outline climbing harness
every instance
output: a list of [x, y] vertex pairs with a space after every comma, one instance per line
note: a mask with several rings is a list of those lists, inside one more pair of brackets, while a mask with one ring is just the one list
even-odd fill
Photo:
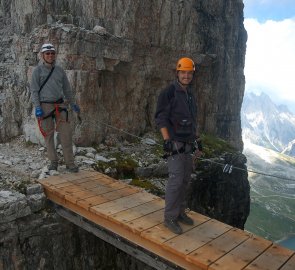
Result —
[[176, 149], [176, 150], [169, 152], [170, 153], [166, 152], [162, 157], [164, 159], [166, 159], [171, 156], [183, 153], [185, 153], [185, 149], [186, 143], [178, 149], [176, 145], [175, 146], [175, 142], [174, 144]]
[[[54, 109], [45, 116], [40, 118], [38, 118], [38, 123], [39, 129], [44, 138], [51, 134], [58, 129], [58, 126], [63, 122], [68, 122], [68, 112], [67, 108], [63, 107], [59, 107], [61, 106], [59, 105], [63, 103], [63, 99], [61, 99], [53, 103], [54, 107]], [[43, 121], [50, 117], [52, 117], [52, 121], [53, 119], [55, 122], [55, 128], [52, 129], [48, 131], [45, 131], [42, 126], [42, 121]], [[63, 120], [61, 117], [61, 113], [64, 111], [66, 114], [66, 120]], [[53, 104], [50, 102], [42, 102], [44, 103], [48, 103]]]

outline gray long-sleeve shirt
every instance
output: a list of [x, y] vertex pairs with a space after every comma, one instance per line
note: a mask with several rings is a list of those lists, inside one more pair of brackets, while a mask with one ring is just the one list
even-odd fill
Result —
[[35, 107], [40, 106], [40, 102], [54, 102], [62, 98], [67, 100], [70, 104], [74, 104], [74, 99], [72, 90], [69, 82], [65, 72], [61, 66], [55, 65], [54, 71], [52, 73], [50, 77], [39, 93], [40, 85], [45, 81], [51, 70], [51, 67], [46, 66], [45, 64], [41, 63], [34, 70], [32, 76], [31, 85], [30, 85], [32, 101]]

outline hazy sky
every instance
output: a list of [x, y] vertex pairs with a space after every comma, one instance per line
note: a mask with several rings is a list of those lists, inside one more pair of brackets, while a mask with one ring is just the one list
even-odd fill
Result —
[[244, 14], [245, 19], [244, 23], [248, 36], [245, 69], [246, 83], [246, 91], [250, 91], [258, 93], [263, 91], [269, 95], [274, 102], [287, 104], [292, 111], [295, 111], [295, 0], [244, 0], [245, 7]]

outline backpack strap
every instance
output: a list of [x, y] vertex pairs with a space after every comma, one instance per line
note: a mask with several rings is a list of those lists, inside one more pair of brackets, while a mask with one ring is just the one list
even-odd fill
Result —
[[168, 89], [167, 93], [169, 101], [171, 101], [171, 99], [176, 97], [175, 93], [176, 91], [175, 85], [173, 84], [171, 84]]
[[55, 67], [53, 66], [51, 69], [51, 70], [47, 77], [40, 87], [39, 91], [38, 92], [39, 96], [42, 89], [47, 82], [50, 77], [52, 74]]

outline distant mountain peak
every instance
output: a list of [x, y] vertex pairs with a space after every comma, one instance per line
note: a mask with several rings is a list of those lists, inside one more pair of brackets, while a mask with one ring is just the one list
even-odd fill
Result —
[[278, 105], [279, 110], [282, 112], [289, 113], [287, 114], [292, 114], [288, 107], [286, 105], [282, 104]]
[[[288, 147], [289, 143], [295, 139], [295, 115], [291, 113], [287, 106], [283, 104], [281, 105], [276, 105], [267, 94], [263, 92], [258, 95], [252, 92], [245, 94], [242, 107], [241, 113], [243, 138], [250, 140], [253, 143], [279, 152], [284, 151]], [[289, 151], [288, 153], [293, 153], [293, 151]]]

